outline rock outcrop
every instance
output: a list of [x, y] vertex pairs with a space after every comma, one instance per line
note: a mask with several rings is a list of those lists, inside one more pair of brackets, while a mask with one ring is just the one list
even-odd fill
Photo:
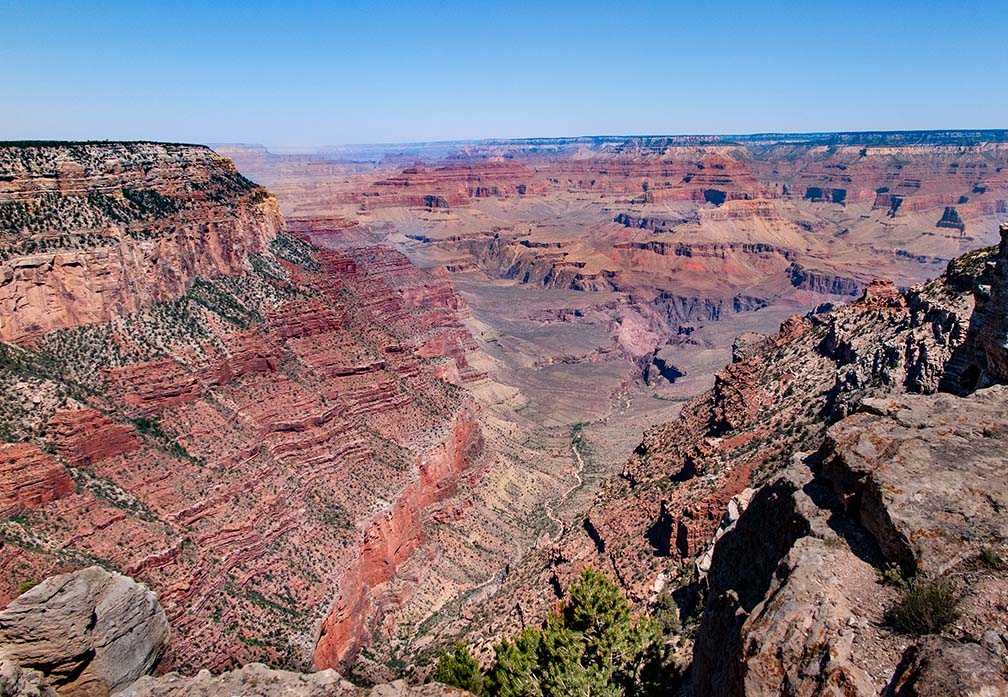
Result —
[[117, 694], [123, 697], [218, 697], [224, 695], [241, 695], [245, 697], [466, 697], [470, 692], [433, 683], [419, 686], [410, 686], [401, 681], [364, 688], [355, 686], [330, 669], [307, 674], [273, 669], [259, 663], [250, 663], [238, 669], [217, 675], [211, 675], [209, 671], [201, 671], [194, 676], [188, 677], [173, 673], [157, 677], [142, 678]]
[[102, 697], [125, 687], [154, 668], [165, 649], [169, 635], [168, 622], [154, 593], [127, 577], [94, 566], [82, 570], [49, 578], [15, 599], [0, 612], [0, 656], [22, 668], [17, 683], [27, 680], [25, 670], [38, 670], [63, 697]]
[[248, 255], [263, 252], [282, 224], [276, 199], [238, 173], [233, 164], [202, 145], [116, 144], [0, 146], [0, 340], [22, 342], [61, 328], [106, 321], [156, 301], [169, 301], [183, 294], [195, 279], [237, 274], [248, 269]]
[[0, 516], [5, 517], [17, 515], [30, 508], [36, 508], [66, 495], [74, 490], [74, 484], [66, 467], [36, 446], [29, 443], [0, 443]]
[[[709, 577], [709, 597], [697, 635], [693, 667], [693, 694], [754, 695], [875, 695], [888, 688], [896, 694], [1001, 694], [1008, 686], [1006, 630], [1008, 615], [1003, 608], [1005, 568], [987, 568], [976, 560], [984, 550], [1005, 550], [1008, 530], [1000, 516], [1008, 486], [1008, 462], [996, 443], [1008, 433], [1008, 387], [991, 387], [966, 398], [914, 395], [865, 401], [860, 411], [831, 426], [821, 452], [796, 460], [785, 474], [758, 493], [735, 527], [716, 544]], [[883, 584], [882, 571], [893, 567], [923, 578], [960, 578], [960, 615], [942, 637], [918, 641], [888, 624], [885, 611], [898, 601], [899, 592]], [[945, 692], [950, 680], [958, 680], [978, 692]], [[948, 674], [939, 666], [959, 664]]]
[[[716, 542], [710, 566], [708, 596], [696, 638], [691, 678], [693, 694], [754, 695], [890, 695], [1008, 694], [1008, 606], [1004, 589], [1008, 567], [1000, 560], [1008, 547], [1008, 529], [1001, 514], [1008, 506], [1008, 461], [1000, 445], [1008, 435], [1008, 386], [992, 386], [961, 397], [932, 392], [937, 384], [930, 378], [922, 394], [863, 396], [840, 413], [850, 414], [830, 427], [816, 453], [797, 453], [785, 472], [756, 495], [735, 526]], [[980, 341], [989, 318], [996, 326], [1004, 317], [1004, 284], [976, 304], [966, 341], [957, 343], [945, 359], [986, 361], [991, 342]], [[951, 264], [945, 278], [946, 288], [966, 288], [962, 275], [971, 275], [978, 286], [1001, 266], [1004, 244], [991, 261], [972, 259]], [[916, 598], [915, 612], [929, 624], [908, 626], [890, 612], [904, 597], [938, 582], [950, 590]], [[877, 306], [898, 307], [908, 300], [890, 289], [869, 287]], [[831, 339], [824, 348], [833, 354], [855, 358]]]
[[983, 273], [976, 280], [974, 290], [976, 309], [971, 321], [966, 343], [955, 355], [949, 365], [942, 382], [942, 388], [953, 392], [962, 393], [992, 384], [1008, 382], [1008, 223], [1000, 226], [1001, 241], [996, 254], [986, 262]]

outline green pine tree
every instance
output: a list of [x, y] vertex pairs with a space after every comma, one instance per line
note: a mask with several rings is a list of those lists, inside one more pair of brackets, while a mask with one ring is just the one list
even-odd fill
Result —
[[454, 653], [441, 656], [432, 677], [436, 682], [464, 689], [478, 696], [482, 695], [484, 690], [484, 679], [479, 665], [466, 646], [458, 642], [455, 649]]
[[535, 628], [526, 628], [511, 641], [504, 639], [495, 646], [495, 661], [489, 673], [487, 683], [489, 694], [501, 697], [542, 697], [543, 693], [540, 687], [539, 650], [542, 639], [542, 631]]
[[459, 645], [453, 654], [442, 656], [433, 677], [440, 682], [496, 697], [642, 697], [661, 693], [665, 654], [661, 624], [650, 616], [635, 614], [623, 591], [606, 575], [588, 568], [569, 589], [569, 599], [547, 619], [542, 628], [526, 628], [511, 640], [503, 640], [495, 646], [495, 660], [484, 680], [477, 663], [463, 646]]

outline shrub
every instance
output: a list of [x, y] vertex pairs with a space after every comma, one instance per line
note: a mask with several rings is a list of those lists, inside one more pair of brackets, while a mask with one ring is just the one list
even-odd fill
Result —
[[953, 580], [945, 577], [916, 580], [908, 584], [903, 596], [898, 603], [887, 611], [885, 620], [893, 627], [906, 634], [921, 635], [936, 633], [955, 620], [960, 596]]
[[978, 554], [978, 559], [982, 565], [989, 569], [996, 570], [1001, 570], [1007, 567], [1006, 566], [1005, 562], [995, 550], [989, 548], [985, 548]]
[[900, 566], [896, 563], [887, 565], [885, 568], [877, 571], [878, 579], [881, 584], [891, 586], [900, 587], [906, 585], [906, 578]]
[[647, 695], [660, 693], [665, 652], [658, 623], [650, 617], [635, 614], [622, 590], [606, 575], [588, 568], [571, 587], [568, 600], [540, 628], [528, 627], [510, 640], [505, 639], [495, 646], [495, 660], [484, 681], [475, 681], [474, 669], [479, 670], [469, 653], [458, 647], [454, 653], [442, 657], [433, 676], [435, 680], [462, 687], [465, 682], [494, 697], [558, 697], [570, 695]]
[[437, 682], [467, 690], [477, 696], [483, 694], [484, 680], [478, 663], [464, 645], [460, 643], [457, 644], [453, 653], [441, 656], [432, 677]]
[[679, 609], [672, 593], [668, 588], [664, 588], [656, 597], [652, 610], [652, 615], [657, 623], [663, 635], [667, 635], [678, 634], [681, 630], [681, 624], [680, 620]]

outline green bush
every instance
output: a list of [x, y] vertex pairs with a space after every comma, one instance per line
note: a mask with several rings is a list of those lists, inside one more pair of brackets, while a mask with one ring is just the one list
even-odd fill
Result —
[[893, 563], [888, 565], [882, 569], [877, 571], [878, 581], [884, 585], [898, 587], [903, 587], [906, 583], [906, 578], [901, 567], [897, 564]]
[[960, 600], [960, 595], [953, 580], [945, 577], [938, 577], [930, 579], [918, 579], [909, 583], [900, 601], [886, 612], [886, 622], [901, 632], [914, 635], [922, 635], [936, 633], [955, 620], [958, 614], [957, 607]]
[[464, 645], [460, 643], [457, 644], [453, 653], [443, 655], [439, 660], [432, 677], [437, 682], [467, 690], [475, 695], [482, 695], [484, 691], [484, 679], [478, 663]]
[[989, 548], [985, 548], [978, 554], [978, 559], [983, 566], [992, 570], [1001, 570], [1006, 568], [1006, 563], [996, 551]]
[[651, 612], [663, 635], [671, 635], [678, 634], [681, 630], [681, 624], [678, 605], [677, 605], [673, 595], [669, 588], [665, 588], [656, 596]]
[[[495, 659], [480, 687], [483, 693], [496, 697], [566, 697], [572, 695], [621, 697], [660, 694], [665, 653], [659, 625], [652, 617], [636, 614], [621, 589], [605, 575], [589, 568], [585, 570], [569, 590], [569, 599], [538, 628], [529, 627], [511, 639], [505, 639], [495, 646]], [[468, 652], [461, 654], [457, 648], [455, 654], [443, 656], [433, 678], [444, 683], [443, 674], [453, 679], [460, 673], [469, 669]], [[464, 686], [457, 681], [448, 684]]]

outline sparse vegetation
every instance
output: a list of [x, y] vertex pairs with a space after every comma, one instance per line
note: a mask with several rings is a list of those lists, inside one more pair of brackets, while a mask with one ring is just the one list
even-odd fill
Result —
[[579, 422], [572, 425], [570, 429], [570, 435], [571, 445], [580, 453], [583, 458], [590, 454], [590, 449], [584, 436], [584, 429], [588, 424], [585, 422]]
[[955, 620], [958, 615], [957, 607], [961, 598], [953, 579], [946, 577], [916, 579], [907, 584], [902, 599], [886, 613], [886, 622], [899, 631], [907, 634], [918, 635], [932, 634], [938, 632]]
[[678, 634], [681, 629], [681, 624], [679, 610], [672, 593], [669, 587], [665, 587], [656, 597], [651, 612], [661, 631], [664, 636]]
[[877, 571], [878, 579], [881, 584], [889, 586], [900, 587], [904, 586], [907, 580], [901, 568], [898, 564], [889, 564]]
[[1008, 565], [995, 550], [989, 548], [985, 548], [979, 553], [978, 558], [979, 562], [985, 567], [992, 570], [1004, 570]]

